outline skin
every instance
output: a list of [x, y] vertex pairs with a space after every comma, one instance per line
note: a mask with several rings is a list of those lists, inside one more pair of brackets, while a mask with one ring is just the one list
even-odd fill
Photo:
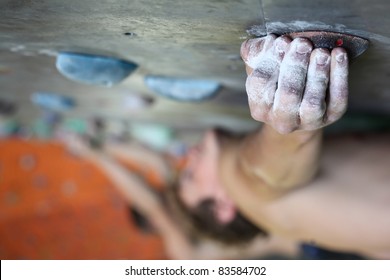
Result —
[[[295, 243], [284, 239], [276, 235], [271, 238], [256, 238], [245, 246], [225, 246], [214, 241], [205, 239], [201, 239], [195, 244], [193, 244], [183, 229], [172, 216], [157, 196], [136, 174], [132, 174], [118, 162], [134, 162], [136, 161], [146, 169], [152, 169], [160, 175], [164, 179], [168, 181], [170, 176], [166, 159], [163, 156], [143, 147], [136, 143], [125, 144], [113, 143], [106, 143], [103, 151], [92, 149], [77, 137], [68, 134], [67, 138], [62, 140], [72, 152], [96, 165], [113, 183], [118, 192], [147, 219], [160, 235], [165, 245], [165, 249], [168, 257], [172, 259], [225, 259], [248, 258], [265, 256], [271, 254], [280, 254], [287, 257], [293, 257], [297, 255], [297, 247]], [[192, 152], [196, 152], [194, 148]]]
[[[254, 223], [265, 229], [274, 236], [295, 242], [312, 242], [330, 249], [358, 253], [374, 258], [390, 258], [390, 200], [389, 175], [390, 157], [382, 156], [390, 154], [389, 135], [359, 139], [345, 137], [328, 141], [321, 158], [322, 128], [338, 120], [347, 109], [348, 85], [348, 58], [344, 49], [338, 48], [331, 52], [321, 49], [314, 50], [310, 42], [304, 39], [291, 39], [270, 35], [264, 38], [248, 40], [242, 44], [241, 54], [246, 66], [248, 77], [246, 85], [250, 109], [253, 118], [264, 123], [263, 128], [242, 138], [225, 141], [217, 141], [217, 133], [208, 131], [199, 145], [190, 152], [188, 164], [181, 178], [180, 197], [190, 209], [204, 199], [211, 198], [217, 202], [214, 213], [221, 223], [227, 223], [239, 211]], [[121, 173], [114, 163], [106, 158], [94, 159], [109, 174], [128, 197], [142, 197], [136, 204], [164, 234], [168, 248], [187, 248], [182, 236], [155, 200], [144, 191], [141, 186]], [[192, 250], [176, 249], [178, 256]], [[375, 168], [369, 165], [374, 161]], [[177, 246], [178, 242], [185, 245]]]
[[[292, 41], [287, 37], [270, 36], [243, 42], [241, 52], [248, 74], [246, 85], [250, 110], [254, 119], [264, 123], [263, 128], [239, 140], [226, 141], [219, 146], [216, 134], [210, 133], [209, 141], [204, 141], [203, 151], [215, 156], [202, 155], [193, 160], [197, 165], [190, 167], [194, 178], [202, 175], [202, 165], [209, 161], [207, 171], [214, 182], [218, 181], [216, 193], [207, 188], [207, 179], [203, 185], [184, 183], [180, 197], [190, 206], [206, 197], [220, 199], [215, 212], [221, 223], [226, 222], [223, 212], [239, 211], [254, 223], [274, 234], [301, 242], [311, 242], [330, 249], [357, 253], [374, 258], [390, 258], [390, 201], [389, 174], [390, 158], [382, 155], [390, 155], [389, 135], [359, 139], [345, 137], [331, 140], [325, 146], [322, 157], [320, 155], [322, 144], [322, 128], [338, 120], [344, 113], [347, 107], [348, 89], [348, 57], [344, 49], [338, 48], [332, 50], [314, 49], [308, 40], [299, 38]], [[192, 198], [191, 205], [185, 192], [192, 187], [192, 193], [207, 191]], [[369, 165], [375, 161], [375, 168]]]
[[[348, 58], [344, 49], [340, 48], [333, 49], [331, 53], [325, 49], [313, 49], [311, 42], [303, 38], [299, 38], [293, 41], [286, 36], [278, 37], [271, 35], [263, 38], [248, 40], [242, 44], [241, 55], [246, 65], [248, 76], [246, 85], [250, 109], [253, 118], [258, 121], [266, 123], [283, 135], [297, 130], [304, 131], [316, 130], [332, 123], [340, 118], [346, 112], [348, 92]], [[326, 92], [329, 87], [329, 93]], [[324, 100], [328, 97], [327, 102]]]

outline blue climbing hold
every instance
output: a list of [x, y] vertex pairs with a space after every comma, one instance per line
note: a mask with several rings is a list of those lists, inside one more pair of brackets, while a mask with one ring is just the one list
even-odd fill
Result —
[[145, 76], [145, 82], [148, 87], [156, 93], [169, 98], [180, 101], [200, 101], [207, 100], [214, 97], [217, 93], [220, 87], [219, 83], [214, 81], [206, 80], [188, 79], [168, 77], [158, 76]]
[[103, 86], [111, 86], [119, 83], [131, 74], [135, 70], [137, 69], [138, 65], [132, 62], [110, 57], [89, 54], [85, 54], [69, 52], [60, 52], [57, 57], [56, 66], [59, 72], [71, 80], [87, 84]]
[[36, 92], [32, 94], [31, 99], [32, 103], [44, 109], [47, 109], [55, 111], [66, 111], [71, 109], [75, 107], [76, 103], [74, 99], [70, 97], [65, 96], [52, 93], [40, 92]]

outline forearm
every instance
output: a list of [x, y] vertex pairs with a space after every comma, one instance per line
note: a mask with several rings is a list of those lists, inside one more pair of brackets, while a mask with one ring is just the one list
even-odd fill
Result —
[[347, 107], [348, 89], [348, 56], [346, 50], [339, 48], [335, 48], [330, 52], [326, 49], [319, 48], [313, 49], [313, 45], [309, 40], [302, 38], [292, 39], [286, 36], [277, 37], [272, 34], [262, 38], [250, 39], [242, 44], [241, 54], [248, 71], [246, 87], [252, 117], [256, 120], [267, 124], [261, 132], [253, 134], [246, 139], [238, 155], [239, 166], [247, 178], [247, 185], [260, 182], [273, 188], [282, 189], [287, 189], [301, 185], [311, 179], [317, 170], [321, 143], [322, 128], [340, 119]]
[[168, 256], [173, 259], [190, 259], [195, 258], [193, 248], [183, 231], [178, 226], [170, 216], [166, 209], [159, 199], [157, 195], [151, 190], [138, 178], [130, 173], [114, 160], [102, 153], [91, 151], [86, 155], [86, 159], [93, 163], [99, 168], [108, 176], [125, 199], [142, 214], [146, 217], [151, 224], [160, 234], [164, 242]]
[[275, 190], [284, 190], [302, 185], [310, 180], [315, 174], [318, 168], [322, 139], [322, 130], [308, 131], [296, 131], [292, 133], [283, 135], [278, 133], [271, 126], [265, 125], [261, 130], [249, 135], [245, 138], [240, 146], [237, 159], [239, 167], [246, 178], [252, 184], [257, 184], [261, 183]]
[[129, 172], [123, 167], [110, 157], [103, 153], [95, 151], [92, 151], [85, 155], [85, 158], [99, 168], [113, 183], [116, 188], [124, 198], [140, 211], [143, 215], [148, 216], [160, 211], [162, 206], [158, 196], [154, 191], [148, 188], [142, 180], [135, 175]]
[[116, 159], [124, 162], [131, 163], [137, 162], [141, 167], [145, 169], [152, 170], [159, 175], [159, 177], [166, 179], [170, 176], [168, 165], [165, 158], [160, 154], [144, 147], [136, 143], [125, 144], [111, 143], [107, 143], [105, 146], [105, 152]]

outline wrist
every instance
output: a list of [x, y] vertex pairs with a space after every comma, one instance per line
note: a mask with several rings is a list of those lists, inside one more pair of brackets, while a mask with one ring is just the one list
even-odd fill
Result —
[[290, 142], [294, 142], [302, 144], [311, 141], [312, 139], [322, 135], [322, 133], [323, 129], [321, 128], [314, 130], [297, 130], [287, 134], [282, 134], [280, 133], [271, 126], [267, 124], [264, 124], [264, 125], [260, 132], [262, 138], [263, 137], [269, 138], [272, 140], [270, 141], [281, 140]]

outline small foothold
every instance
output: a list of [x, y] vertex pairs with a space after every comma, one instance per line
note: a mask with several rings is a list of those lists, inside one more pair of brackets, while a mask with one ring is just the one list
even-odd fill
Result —
[[76, 103], [74, 99], [69, 97], [64, 96], [52, 93], [38, 92], [36, 92], [32, 94], [31, 99], [32, 103], [44, 109], [47, 109], [55, 111], [66, 111], [71, 109], [75, 107]]
[[61, 52], [57, 57], [56, 66], [59, 72], [71, 80], [87, 84], [106, 86], [111, 86], [119, 83], [131, 74], [139, 66], [135, 63], [116, 58], [96, 55], [67, 52]]
[[337, 39], [336, 43], [336, 47], [337, 46], [339, 47], [343, 45], [343, 40], [341, 39]]
[[135, 37], [138, 35], [136, 33], [132, 32], [125, 32], [124, 35], [130, 37]]
[[145, 82], [148, 87], [155, 92], [163, 96], [179, 101], [200, 101], [207, 100], [215, 96], [220, 88], [220, 84], [218, 82], [207, 80], [185, 79], [179, 78], [156, 76], [145, 76]]

